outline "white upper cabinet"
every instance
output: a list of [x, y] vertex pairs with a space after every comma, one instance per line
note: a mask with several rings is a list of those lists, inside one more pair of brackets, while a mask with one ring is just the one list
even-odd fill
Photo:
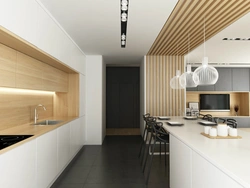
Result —
[[45, 11], [44, 7], [34, 0], [8, 0], [0, 2], [0, 25], [20, 37], [34, 45], [40, 49], [56, 58], [77, 71], [85, 75], [85, 56], [79, 49], [73, 41], [65, 33], [58, 24], [51, 16], [48, 12]]
[[59, 28], [52, 19], [42, 7], [39, 7], [38, 12], [38, 17], [37, 36], [37, 46], [44, 51], [55, 57], [58, 57], [58, 50], [59, 40], [61, 39], [59, 34], [60, 32]]
[[70, 62], [72, 67], [77, 71], [81, 73], [85, 74], [85, 56], [75, 45], [70, 55]]
[[33, 44], [34, 44], [36, 40], [37, 22], [37, 15], [38, 5], [36, 1], [34, 0], [6, 0], [0, 2], [0, 25], [14, 33], [29, 42]]

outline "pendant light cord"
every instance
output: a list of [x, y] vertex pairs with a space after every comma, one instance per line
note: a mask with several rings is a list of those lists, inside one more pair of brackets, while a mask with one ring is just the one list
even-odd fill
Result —
[[205, 34], [206, 36], [205, 31], [205, 16], [204, 18], [204, 28], [203, 26], [204, 30], [203, 28], [204, 32], [203, 30], [204, 34], [204, 57], [206, 57], [206, 52], [205, 39]]

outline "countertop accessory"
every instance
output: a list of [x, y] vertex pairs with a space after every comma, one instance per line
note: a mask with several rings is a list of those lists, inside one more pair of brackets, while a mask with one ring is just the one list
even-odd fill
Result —
[[197, 117], [195, 116], [185, 116], [184, 119], [189, 120], [197, 120]]
[[200, 121], [199, 124], [207, 126], [216, 125], [218, 125], [214, 122], [206, 121]]
[[221, 123], [217, 125], [217, 132], [218, 136], [223, 136], [224, 137], [228, 136], [228, 129], [227, 124], [226, 124]]
[[170, 120], [170, 117], [164, 116], [159, 116], [158, 119], [161, 120]]
[[211, 136], [208, 134], [206, 134], [203, 132], [201, 133], [200, 134], [208, 138], [213, 139], [240, 139], [243, 137], [239, 136], [228, 136], [224, 137], [220, 136]]
[[184, 124], [180, 122], [167, 122], [168, 125], [173, 126], [183, 126]]
[[231, 128], [231, 127], [227, 130], [229, 130], [229, 136], [236, 137], [238, 136], [237, 129], [235, 128]]
[[209, 136], [214, 137], [218, 136], [217, 135], [217, 129], [215, 128], [211, 128], [209, 131]]
[[209, 134], [210, 130], [212, 127], [208, 126], [204, 126], [204, 132], [205, 134]]

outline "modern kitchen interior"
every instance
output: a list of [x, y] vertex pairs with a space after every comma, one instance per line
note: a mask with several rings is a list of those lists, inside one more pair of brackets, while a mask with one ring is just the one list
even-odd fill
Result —
[[[186, 188], [250, 188], [250, 53], [250, 0], [201, 1], [197, 0], [146, 1], [140, 0], [79, 1], [59, 0], [14, 0], [0, 2], [0, 168], [0, 187], [8, 188], [87, 187], [155, 187]], [[156, 178], [163, 172], [163, 179]], [[94, 172], [99, 175], [90, 176]]]

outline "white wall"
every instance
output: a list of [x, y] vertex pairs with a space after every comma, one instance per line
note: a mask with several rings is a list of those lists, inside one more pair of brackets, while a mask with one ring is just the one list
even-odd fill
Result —
[[103, 114], [103, 102], [104, 104], [103, 98], [104, 92], [103, 79], [104, 75], [103, 71], [104, 69], [103, 60], [101, 55], [87, 55], [86, 58], [86, 70], [88, 74], [87, 73], [86, 80], [86, 85], [87, 89], [86, 94], [86, 133], [87, 131], [86, 140], [86, 144], [91, 145], [97, 144], [98, 145], [102, 144], [103, 138], [103, 127], [105, 126], [103, 123], [104, 119]]
[[103, 60], [103, 68], [102, 73], [103, 71], [102, 84], [102, 91], [103, 89], [102, 96], [102, 100], [103, 98], [102, 105], [102, 116], [103, 114], [102, 121], [102, 141], [103, 141], [106, 135], [106, 64]]
[[141, 134], [143, 134], [144, 128], [144, 124], [143, 115], [147, 112], [145, 111], [146, 109], [146, 100], [145, 102], [146, 97], [146, 93], [145, 88], [146, 90], [146, 84], [145, 86], [146, 82], [145, 83], [146, 75], [146, 57], [145, 55], [141, 62], [140, 67], [140, 128]]

